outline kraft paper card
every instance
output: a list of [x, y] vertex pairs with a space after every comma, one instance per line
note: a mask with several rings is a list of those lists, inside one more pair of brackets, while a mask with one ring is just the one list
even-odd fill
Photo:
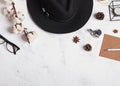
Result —
[[120, 38], [113, 36], [105, 34], [103, 40], [102, 46], [101, 47], [100, 56], [111, 59], [115, 60], [120, 61], [120, 51], [108, 51], [105, 49], [114, 48], [120, 48]]

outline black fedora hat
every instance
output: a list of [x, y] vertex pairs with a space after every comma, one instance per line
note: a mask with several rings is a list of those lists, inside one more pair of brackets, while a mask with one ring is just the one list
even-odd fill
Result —
[[48, 32], [57, 33], [67, 33], [75, 31], [79, 29], [83, 26], [85, 25], [85, 24], [88, 20], [92, 12], [93, 6], [93, 0], [27, 0], [27, 4], [28, 10], [30, 14], [31, 17], [36, 24], [44, 30]]

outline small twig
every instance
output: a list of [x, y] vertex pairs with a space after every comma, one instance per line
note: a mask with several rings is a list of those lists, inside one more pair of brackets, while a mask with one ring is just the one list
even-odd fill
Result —
[[17, 12], [15, 7], [15, 3], [13, 2], [11, 3], [13, 7], [12, 10], [14, 10], [15, 16], [18, 17]]
[[29, 38], [27, 36], [27, 32], [28, 34], [27, 29], [28, 28], [24, 28], [24, 31], [23, 31], [29, 44], [30, 44]]
[[[15, 17], [18, 17], [17, 12], [15, 7], [15, 3], [13, 2], [11, 3], [13, 7], [12, 10], [14, 10]], [[28, 28], [24, 28], [24, 31], [23, 31], [29, 44], [30, 44], [29, 38], [27, 36], [27, 32], [28, 34], [27, 29]], [[22, 23], [19, 24], [22, 25]]]

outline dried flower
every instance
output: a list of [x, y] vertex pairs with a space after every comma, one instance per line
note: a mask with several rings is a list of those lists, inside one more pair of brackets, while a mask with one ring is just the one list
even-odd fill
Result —
[[73, 41], [74, 43], [78, 43], [80, 39], [78, 38], [80, 37], [75, 36], [74, 38], [73, 36]]
[[37, 33], [35, 31], [31, 31], [27, 33], [27, 37], [30, 43], [34, 41], [37, 36]]
[[15, 23], [21, 23], [25, 18], [24, 14], [20, 13], [22, 12], [17, 12], [17, 16], [16, 18], [15, 14], [13, 18]]
[[19, 34], [17, 33], [22, 33], [24, 29], [24, 25], [23, 27], [22, 23], [17, 23], [11, 28], [13, 29], [13, 33]]
[[6, 7], [2, 9], [4, 10], [2, 10], [4, 15], [13, 20], [14, 24], [12, 28], [12, 32], [17, 34], [20, 33], [24, 32], [25, 36], [26, 36], [27, 40], [28, 43], [32, 42], [37, 36], [37, 34], [33, 31], [29, 32], [28, 33], [27, 28], [24, 27], [22, 23], [25, 18], [24, 14], [19, 11], [16, 10], [15, 4], [13, 0], [4, 0], [4, 2], [7, 2], [5, 3], [10, 4]]
[[5, 6], [2, 10], [3, 15], [4, 15], [9, 18], [13, 17], [14, 13], [13, 10], [10, 10], [6, 7]]

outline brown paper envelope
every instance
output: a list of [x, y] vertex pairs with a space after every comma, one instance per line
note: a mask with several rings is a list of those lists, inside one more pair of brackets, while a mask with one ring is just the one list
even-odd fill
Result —
[[116, 60], [120, 61], [120, 51], [107, 51], [104, 49], [113, 48], [120, 48], [120, 38], [109, 35], [105, 34], [103, 40], [102, 46], [101, 47], [100, 56], [108, 58], [115, 60]]

